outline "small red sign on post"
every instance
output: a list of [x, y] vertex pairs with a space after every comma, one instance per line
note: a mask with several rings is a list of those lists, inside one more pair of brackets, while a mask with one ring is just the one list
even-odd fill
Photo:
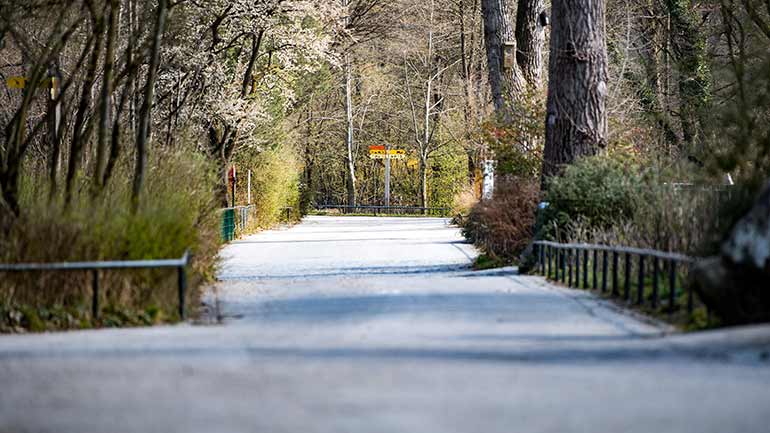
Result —
[[230, 183], [235, 183], [236, 179], [236, 168], [234, 165], [230, 168], [229, 172], [228, 177]]
[[236, 179], [237, 181], [236, 172], [236, 167], [234, 164], [230, 169], [228, 173], [228, 177], [230, 185], [232, 198], [232, 206], [235, 207], [236, 205]]

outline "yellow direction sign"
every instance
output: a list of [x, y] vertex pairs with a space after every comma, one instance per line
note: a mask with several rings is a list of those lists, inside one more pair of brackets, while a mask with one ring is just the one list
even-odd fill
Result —
[[370, 158], [373, 159], [398, 159], [396, 160], [406, 159], [406, 151], [402, 149], [395, 149], [387, 150], [372, 146], [370, 149]]
[[23, 77], [11, 77], [6, 80], [6, 82], [8, 87], [14, 89], [21, 89], [25, 88], [27, 79]]
[[[17, 77], [11, 77], [6, 80], [6, 83], [9, 88], [16, 89], [24, 89], [27, 85], [28, 79], [25, 77], [15, 76]], [[58, 87], [59, 85], [57, 78], [53, 77], [49, 77], [44, 79], [39, 82], [38, 87], [45, 87], [49, 88], [54, 87]]]

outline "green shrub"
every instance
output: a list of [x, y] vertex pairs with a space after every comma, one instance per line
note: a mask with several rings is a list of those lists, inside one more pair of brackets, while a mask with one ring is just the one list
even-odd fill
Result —
[[264, 149], [257, 151], [245, 152], [239, 157], [238, 164], [241, 176], [238, 204], [245, 204], [247, 200], [247, 188], [245, 174], [247, 170], [252, 170], [252, 202], [255, 206], [252, 211], [250, 218], [250, 232], [270, 227], [285, 220], [285, 207], [291, 208], [290, 216], [295, 219], [300, 216], [300, 199], [299, 180], [302, 173], [300, 160], [295, 150], [290, 144], [283, 144], [271, 149]]
[[428, 200], [428, 206], [435, 207], [451, 208], [454, 204], [456, 195], [462, 190], [463, 186], [467, 184], [467, 175], [468, 159], [467, 155], [460, 146], [450, 146], [429, 159], [428, 186], [429, 195]]
[[565, 235], [563, 231], [572, 224], [579, 222], [589, 229], [606, 228], [631, 220], [638, 205], [642, 192], [642, 174], [639, 166], [630, 160], [615, 156], [601, 155], [582, 159], [566, 168], [563, 175], [549, 179], [545, 200], [548, 204], [541, 214], [539, 224], [539, 237], [546, 239], [563, 239]]

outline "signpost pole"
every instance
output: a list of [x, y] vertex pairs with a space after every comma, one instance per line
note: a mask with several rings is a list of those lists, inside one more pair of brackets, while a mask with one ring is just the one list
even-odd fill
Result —
[[231, 189], [232, 203], [232, 207], [236, 207], [236, 175], [237, 177], [236, 171], [236, 167], [237, 166], [233, 165], [230, 172]]
[[248, 170], [247, 183], [248, 192], [247, 193], [247, 205], [251, 205], [252, 204], [251, 187], [251, 177], [252, 173], [251, 170]]
[[390, 197], [391, 193], [390, 189], [391, 185], [391, 164], [390, 149], [389, 145], [386, 147], [387, 151], [385, 162], [385, 206], [390, 208]]

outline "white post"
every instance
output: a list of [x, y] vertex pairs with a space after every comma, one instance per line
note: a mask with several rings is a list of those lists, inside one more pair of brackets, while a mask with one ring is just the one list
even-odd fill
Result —
[[251, 205], [252, 203], [251, 188], [251, 177], [252, 173], [251, 170], [248, 170], [247, 181], [247, 205]]
[[484, 163], [484, 173], [482, 189], [482, 198], [485, 200], [492, 200], [494, 192], [495, 170], [495, 161], [491, 160], [486, 160]]

